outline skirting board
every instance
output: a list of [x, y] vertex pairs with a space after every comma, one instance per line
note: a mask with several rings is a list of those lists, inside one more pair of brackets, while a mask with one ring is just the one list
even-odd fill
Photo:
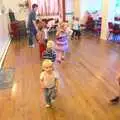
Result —
[[8, 50], [9, 46], [11, 42], [11, 39], [9, 39], [5, 45], [4, 50], [3, 50], [1, 55], [0, 58], [0, 68], [1, 68], [5, 57]]

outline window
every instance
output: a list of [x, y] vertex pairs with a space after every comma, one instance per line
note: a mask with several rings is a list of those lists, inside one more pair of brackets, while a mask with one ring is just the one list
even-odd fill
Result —
[[115, 11], [116, 16], [120, 16], [120, 0], [116, 0]]

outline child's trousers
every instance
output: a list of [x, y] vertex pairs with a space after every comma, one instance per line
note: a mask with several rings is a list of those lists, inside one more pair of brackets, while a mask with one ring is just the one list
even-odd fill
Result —
[[39, 43], [39, 46], [40, 58], [42, 58], [43, 52], [44, 52], [46, 48], [45, 44], [41, 43]]
[[51, 104], [51, 100], [55, 99], [56, 97], [56, 88], [54, 87], [50, 88], [44, 88], [44, 92], [45, 98], [46, 103], [50, 105]]

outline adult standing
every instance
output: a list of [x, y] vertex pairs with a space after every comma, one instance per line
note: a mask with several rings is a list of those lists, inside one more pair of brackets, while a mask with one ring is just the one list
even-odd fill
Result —
[[37, 31], [36, 18], [36, 12], [38, 8], [38, 5], [37, 4], [33, 4], [32, 7], [32, 9], [29, 14], [28, 19], [28, 23], [29, 37], [29, 45], [30, 47], [34, 47], [34, 45], [33, 41], [35, 38]]

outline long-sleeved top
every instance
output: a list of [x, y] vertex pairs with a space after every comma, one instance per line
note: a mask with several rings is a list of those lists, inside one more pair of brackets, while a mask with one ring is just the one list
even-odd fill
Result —
[[55, 61], [56, 57], [56, 52], [54, 50], [50, 49], [46, 49], [46, 51], [44, 51], [43, 55], [43, 59], [50, 59], [53, 63]]

